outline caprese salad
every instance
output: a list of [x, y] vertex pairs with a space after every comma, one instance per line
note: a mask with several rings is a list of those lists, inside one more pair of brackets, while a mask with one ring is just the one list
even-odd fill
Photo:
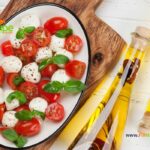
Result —
[[[68, 21], [65, 17], [54, 17], [49, 19], [42, 25], [38, 16], [29, 14], [21, 19], [20, 22], [19, 28], [15, 28], [9, 39], [3, 42], [0, 46], [2, 57], [0, 61], [0, 132], [4, 138], [14, 143], [18, 148], [24, 147], [27, 141], [27, 137], [36, 136], [41, 130], [42, 122], [46, 119], [56, 123], [62, 121], [65, 115], [65, 109], [59, 101], [62, 92], [69, 93], [79, 93], [86, 87], [80, 80], [84, 74], [86, 68], [86, 64], [80, 60], [76, 60], [75, 57], [82, 49], [83, 43], [81, 38], [73, 33], [73, 29], [69, 28]], [[5, 86], [9, 86], [9, 89], [6, 89]]]

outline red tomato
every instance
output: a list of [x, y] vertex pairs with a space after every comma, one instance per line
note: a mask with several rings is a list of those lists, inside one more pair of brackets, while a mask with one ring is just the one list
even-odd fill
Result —
[[3, 115], [5, 111], [6, 106], [4, 105], [6, 104], [0, 104], [0, 123], [2, 121]]
[[9, 128], [1, 126], [0, 127], [0, 132], [5, 130]]
[[31, 100], [36, 97], [38, 97], [38, 86], [36, 84], [29, 82], [24, 82], [19, 86], [19, 90], [25, 94], [27, 99], [30, 100]]
[[49, 93], [44, 91], [43, 89], [45, 85], [49, 82], [51, 81], [48, 80], [42, 80], [38, 85], [39, 95], [48, 101], [48, 103], [56, 102], [60, 97], [60, 93]]
[[25, 65], [32, 62], [34, 59], [32, 57], [28, 57], [24, 55], [21, 49], [15, 49], [14, 52], [15, 52], [15, 56], [19, 57], [23, 64]]
[[58, 68], [59, 67], [55, 64], [51, 64], [49, 65], [41, 71], [41, 75], [44, 77], [49, 77], [50, 79], [53, 74]]
[[39, 121], [35, 118], [31, 119], [33, 120], [25, 121], [20, 121], [16, 124], [15, 129], [17, 133], [22, 135], [23, 136], [33, 136], [39, 133], [41, 129], [41, 126]]
[[73, 78], [77, 79], [81, 79], [81, 77], [82, 77], [84, 73], [86, 68], [86, 64], [83, 62], [77, 60], [73, 60], [69, 62], [68, 62], [65, 67], [65, 70], [68, 75]]
[[25, 105], [22, 105], [15, 109], [16, 113], [17, 112], [24, 110], [30, 110], [28, 105], [27, 104], [23, 104]]
[[0, 86], [2, 86], [4, 82], [5, 76], [5, 74], [3, 69], [0, 65]]
[[10, 87], [14, 90], [18, 89], [17, 88], [17, 87], [14, 83], [14, 79], [20, 75], [17, 73], [11, 73], [9, 74], [8, 74], [7, 78], [7, 82]]
[[36, 54], [38, 50], [38, 46], [37, 45], [33, 40], [29, 39], [27, 39], [23, 40], [23, 42], [21, 44], [21, 48], [22, 54], [26, 57], [34, 57]]
[[72, 35], [68, 37], [65, 41], [65, 49], [66, 49], [71, 52], [74, 53], [76, 53], [80, 51], [83, 45], [83, 43], [80, 37], [76, 35]]
[[53, 103], [49, 105], [46, 110], [46, 116], [49, 120], [54, 121], [61, 121], [64, 117], [65, 111], [64, 113], [64, 108], [61, 104], [57, 103]]
[[58, 30], [66, 29], [68, 26], [68, 22], [65, 18], [61, 17], [55, 17], [50, 19], [44, 24], [44, 28], [48, 30], [51, 34], [55, 34]]
[[1, 44], [2, 53], [5, 57], [6, 56], [14, 55], [14, 51], [11, 43], [8, 39], [8, 41], [5, 41], [5, 42]]
[[51, 40], [51, 34], [47, 31], [49, 30], [47, 30], [42, 27], [38, 27], [33, 33], [33, 39], [36, 44], [41, 47], [43, 47], [48, 46]]

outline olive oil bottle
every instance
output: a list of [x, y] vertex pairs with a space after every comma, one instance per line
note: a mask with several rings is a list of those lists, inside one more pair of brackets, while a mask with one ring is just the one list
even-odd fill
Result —
[[[75, 130], [78, 126], [74, 126], [77, 121], [80, 126], [80, 122], [84, 119], [84, 114], [83, 114], [86, 109], [92, 109], [92, 102], [91, 104], [91, 108], [85, 107], [83, 106], [79, 111], [73, 118], [58, 138], [58, 140], [62, 139], [62, 144], [65, 143], [65, 139], [69, 141], [63, 149], [63, 145], [61, 150], [91, 150], [119, 150], [121, 145], [122, 137], [126, 121], [128, 110], [130, 96], [134, 81], [135, 81], [136, 75], [139, 70], [143, 58], [150, 41], [150, 30], [146, 28], [142, 27], [137, 27], [136, 31], [132, 35], [132, 41], [130, 45], [126, 47], [127, 51], [126, 55], [123, 62], [122, 66], [119, 71], [114, 80], [107, 91], [103, 97], [96, 97], [94, 92], [91, 97], [96, 98], [95, 101], [99, 98], [99, 103], [87, 120], [81, 130], [76, 134]], [[103, 92], [100, 87], [104, 85], [102, 83], [96, 90], [97, 94]], [[56, 139], [54, 145], [59, 143]], [[91, 98], [85, 102], [88, 103]], [[50, 149], [53, 150], [54, 146]]]

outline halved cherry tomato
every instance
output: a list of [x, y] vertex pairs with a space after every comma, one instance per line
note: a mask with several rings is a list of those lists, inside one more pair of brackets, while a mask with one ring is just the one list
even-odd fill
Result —
[[25, 65], [32, 62], [34, 59], [31, 57], [25, 56], [22, 51], [21, 49], [16, 49], [14, 50], [15, 56], [19, 57], [23, 64], [24, 65]]
[[0, 124], [1, 122], [3, 117], [4, 111], [5, 113], [5, 108], [6, 108], [5, 104], [0, 104]]
[[5, 57], [6, 56], [14, 55], [14, 51], [11, 43], [8, 39], [8, 41], [5, 41], [5, 42], [1, 44], [2, 53]]
[[51, 77], [56, 70], [58, 70], [58, 66], [55, 64], [49, 64], [48, 66], [44, 68], [41, 72], [41, 74], [43, 77], [47, 77], [51, 78]]
[[25, 105], [22, 105], [15, 109], [16, 113], [17, 112], [24, 110], [30, 110], [28, 105], [27, 104], [23, 104]]
[[41, 126], [39, 121], [35, 118], [31, 119], [33, 120], [25, 121], [20, 121], [16, 124], [15, 129], [17, 133], [23, 136], [33, 136], [39, 133], [41, 129]]
[[36, 29], [35, 30], [33, 33], [33, 39], [36, 44], [40, 47], [43, 47], [48, 46], [51, 40], [51, 35], [48, 30], [43, 28], [44, 27], [39, 27]]
[[10, 87], [14, 90], [18, 89], [17, 88], [17, 87], [14, 83], [14, 79], [20, 75], [17, 73], [11, 73], [9, 74], [8, 74], [7, 78], [7, 82]]
[[51, 81], [47, 80], [42, 80], [38, 85], [39, 95], [48, 101], [48, 103], [52, 103], [57, 101], [60, 97], [60, 93], [49, 93], [44, 91], [43, 89], [45, 85], [49, 82]]
[[36, 54], [38, 50], [38, 47], [36, 43], [31, 39], [27, 39], [23, 40], [23, 42], [21, 44], [21, 50], [24, 56], [27, 57], [34, 57]]
[[81, 51], [81, 49], [83, 45], [83, 43], [80, 37], [76, 35], [72, 35], [68, 37], [65, 41], [65, 49], [73, 53], [77, 53], [77, 52]]
[[3, 69], [0, 65], [0, 86], [2, 86], [4, 82], [5, 76], [5, 74]]
[[36, 97], [38, 97], [38, 86], [36, 84], [29, 82], [24, 82], [19, 86], [19, 90], [25, 94], [27, 99], [30, 100], [31, 100]]
[[85, 63], [78, 60], [73, 60], [69, 62], [68, 62], [65, 67], [65, 70], [68, 75], [73, 78], [77, 79], [81, 79], [81, 77], [82, 77], [84, 73], [86, 68], [86, 64]]
[[58, 30], [66, 29], [68, 26], [68, 22], [65, 18], [61, 17], [55, 17], [53, 18], [52, 18], [46, 21], [45, 25], [44, 23], [44, 28], [48, 30], [51, 34], [55, 34]]
[[64, 113], [64, 108], [61, 104], [57, 103], [53, 103], [49, 105], [46, 110], [46, 116], [49, 120], [54, 121], [61, 121], [64, 117], [65, 111]]

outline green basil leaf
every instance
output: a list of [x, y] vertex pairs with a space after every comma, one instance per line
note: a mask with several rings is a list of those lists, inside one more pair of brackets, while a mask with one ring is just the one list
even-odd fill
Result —
[[85, 89], [85, 84], [78, 80], [71, 80], [67, 81], [64, 85], [64, 90], [67, 92], [74, 93], [78, 93]]
[[45, 113], [35, 110], [34, 110], [31, 112], [35, 115], [33, 116], [40, 116], [44, 121], [45, 117]]
[[60, 92], [63, 88], [64, 87], [63, 83], [56, 81], [52, 81], [54, 82], [51, 82], [45, 85], [44, 87], [44, 91], [51, 93], [56, 93]]
[[12, 142], [16, 141], [18, 137], [18, 135], [15, 130], [11, 129], [7, 129], [3, 131], [2, 132], [3, 137]]
[[10, 93], [7, 98], [7, 102], [10, 103], [12, 102], [10, 101], [14, 101], [12, 100], [17, 99], [21, 105], [26, 103], [27, 101], [24, 93], [23, 93], [19, 91], [15, 91], [11, 93]]
[[53, 59], [53, 63], [58, 64], [66, 64], [69, 60], [69, 58], [63, 55], [59, 55], [61, 54], [54, 56]]
[[28, 26], [30, 27], [25, 27], [24, 30], [25, 33], [32, 33], [35, 29], [35, 27], [33, 26]]
[[14, 143], [18, 148], [20, 148], [25, 147], [23, 146], [27, 143], [27, 139], [25, 137], [21, 136], [20, 135]]
[[63, 38], [67, 37], [73, 34], [73, 30], [69, 28], [68, 29], [60, 30], [56, 32], [56, 36], [58, 37]]
[[23, 111], [16, 112], [15, 117], [19, 120], [23, 121], [30, 120], [34, 117], [34, 115], [31, 111], [25, 110], [21, 110]]
[[53, 58], [49, 58], [44, 60], [39, 64], [39, 71], [43, 70], [43, 69], [53, 62], [52, 59]]
[[19, 39], [24, 39], [25, 36], [24, 29], [19, 29], [16, 34], [16, 38]]
[[13, 83], [17, 86], [21, 84], [21, 83], [25, 81], [24, 78], [20, 77], [22, 76], [18, 76], [14, 78], [16, 79], [13, 80]]

